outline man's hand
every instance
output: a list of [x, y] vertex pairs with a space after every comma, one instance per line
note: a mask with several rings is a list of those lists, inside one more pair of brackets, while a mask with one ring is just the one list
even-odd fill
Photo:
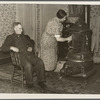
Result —
[[32, 47], [28, 47], [27, 51], [32, 52]]
[[19, 49], [16, 47], [11, 46], [10, 49], [11, 50], [15, 52], [19, 52]]

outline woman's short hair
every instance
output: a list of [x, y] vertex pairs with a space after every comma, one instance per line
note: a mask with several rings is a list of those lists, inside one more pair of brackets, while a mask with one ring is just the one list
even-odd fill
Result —
[[60, 19], [64, 18], [67, 14], [64, 10], [60, 9], [59, 9], [56, 15], [59, 19]]
[[14, 22], [13, 24], [13, 28], [18, 25], [20, 24], [21, 26], [21, 23], [19, 22]]

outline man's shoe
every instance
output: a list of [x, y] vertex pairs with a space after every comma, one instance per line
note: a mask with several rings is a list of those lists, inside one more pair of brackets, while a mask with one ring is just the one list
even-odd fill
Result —
[[47, 89], [46, 83], [45, 85], [44, 82], [38, 82], [38, 85], [43, 89]]
[[33, 84], [27, 84], [28, 89], [29, 88], [32, 88], [33, 86]]

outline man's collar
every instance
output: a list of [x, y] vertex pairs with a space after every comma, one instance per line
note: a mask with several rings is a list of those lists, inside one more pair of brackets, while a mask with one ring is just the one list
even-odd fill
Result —
[[21, 34], [12, 33], [14, 34], [14, 36], [18, 37], [22, 36], [22, 32]]

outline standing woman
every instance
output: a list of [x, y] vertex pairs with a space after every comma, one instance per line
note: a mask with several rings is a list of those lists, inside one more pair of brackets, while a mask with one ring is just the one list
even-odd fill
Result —
[[55, 17], [48, 22], [44, 32], [41, 38], [41, 57], [45, 65], [45, 70], [48, 71], [54, 71], [56, 69], [57, 61], [57, 41], [62, 42], [66, 41], [70, 42], [72, 40], [72, 36], [71, 36], [67, 38], [63, 38], [61, 37], [62, 33], [63, 26], [62, 23], [67, 18], [67, 14], [64, 10], [60, 9], [60, 11], [59, 9], [56, 15], [56, 17]]

